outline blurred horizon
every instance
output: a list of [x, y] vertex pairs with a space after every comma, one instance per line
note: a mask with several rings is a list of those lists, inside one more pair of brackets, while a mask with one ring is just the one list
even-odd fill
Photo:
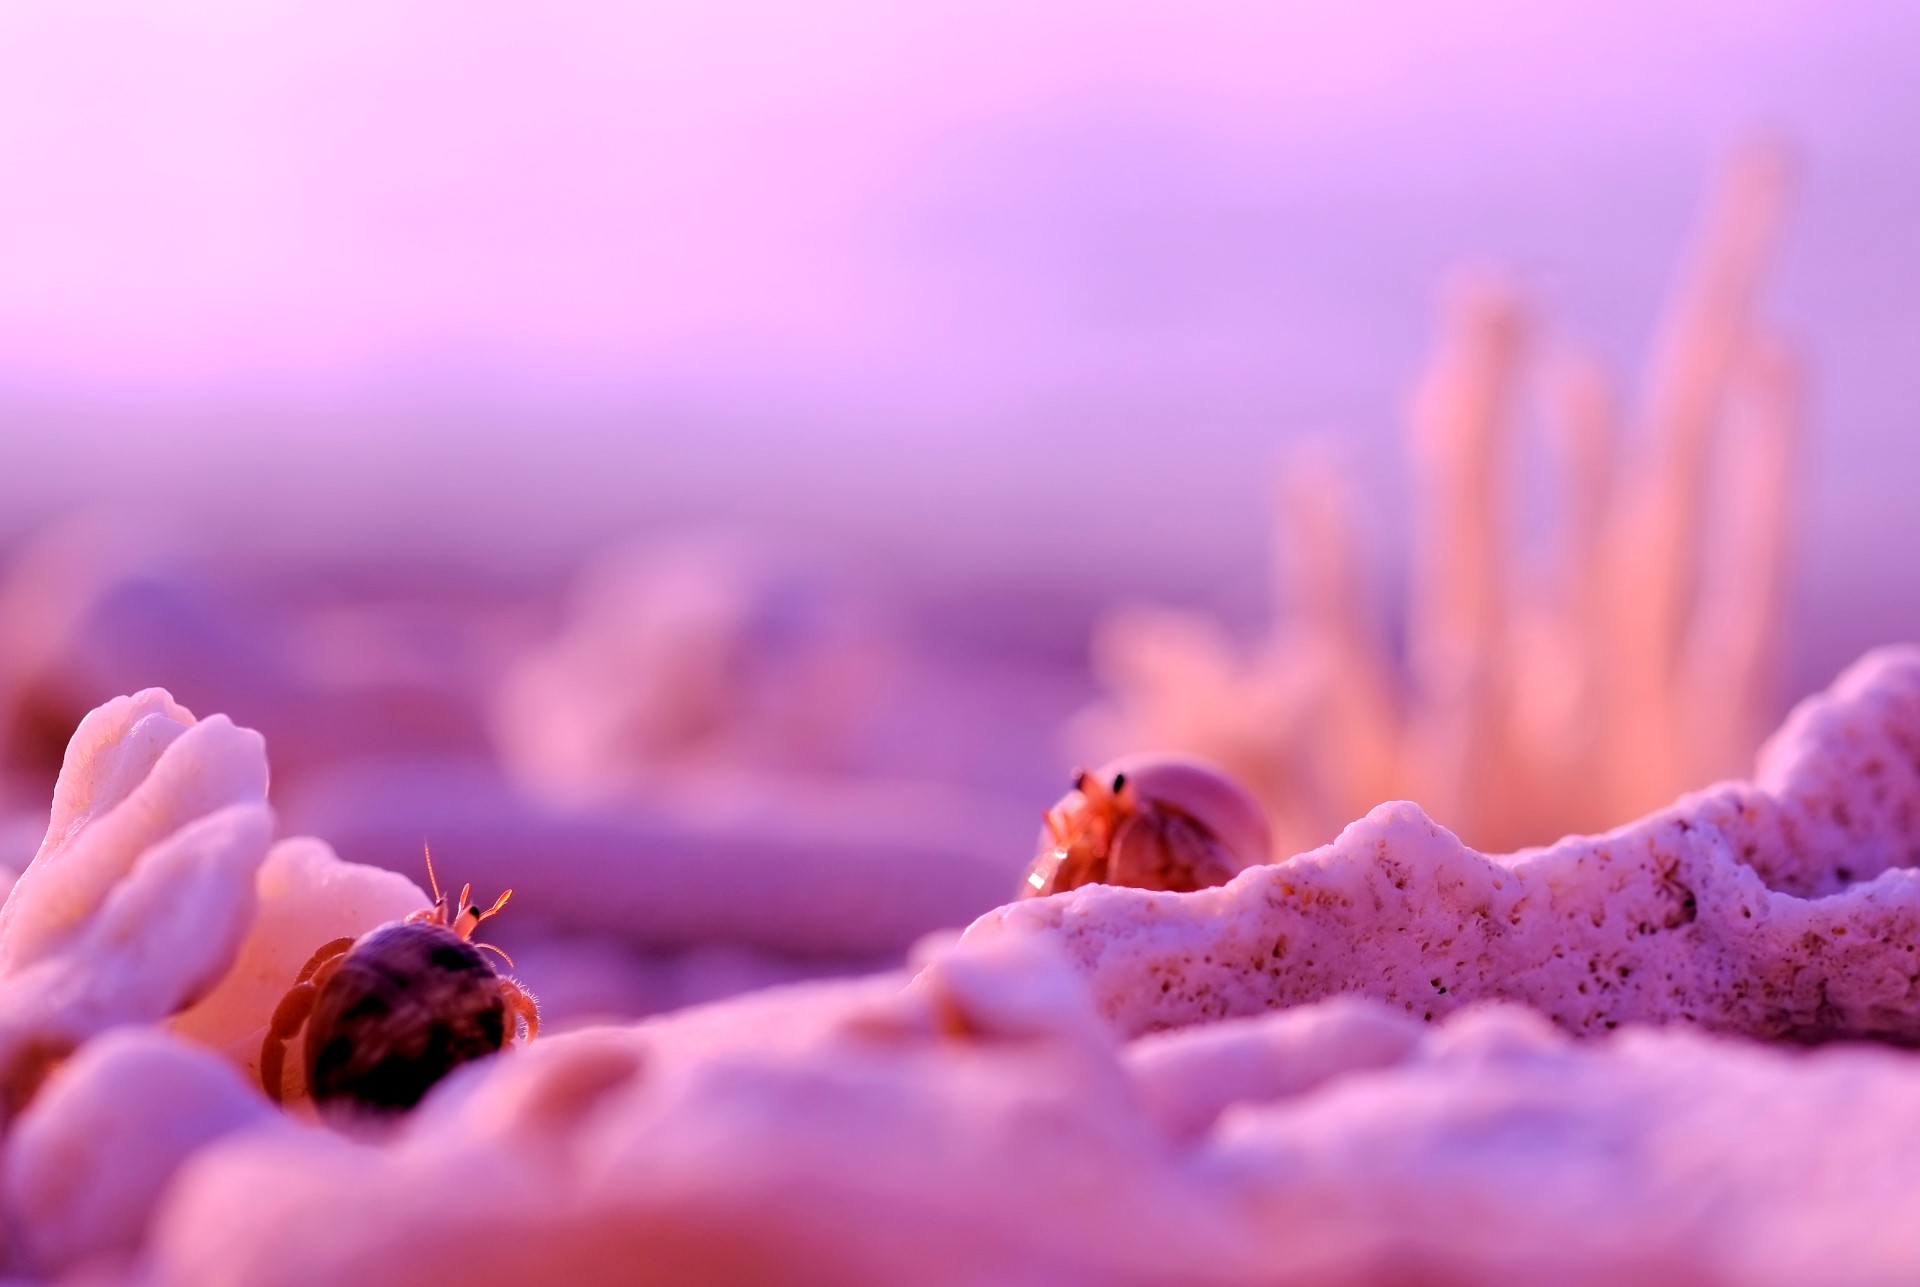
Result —
[[602, 543], [632, 533], [720, 523], [856, 554], [900, 586], [922, 568], [1007, 599], [1084, 585], [1084, 613], [1111, 596], [1173, 597], [1250, 619], [1263, 611], [1274, 461], [1315, 433], [1340, 441], [1379, 525], [1369, 536], [1390, 585], [1404, 570], [1403, 408], [1434, 336], [1438, 287], [1463, 263], [1508, 272], [1547, 329], [1595, 348], [1632, 399], [1704, 190], [1728, 148], [1757, 129], [1792, 146], [1801, 176], [1768, 309], [1813, 368], [1800, 600], [1824, 635], [1797, 648], [1796, 691], [1821, 681], [1861, 647], [1920, 626], [1920, 593], [1877, 583], [1865, 552], [1912, 535], [1904, 470], [1885, 468], [1916, 402], [1906, 360], [1920, 332], [1920, 260], [1901, 251], [1920, 212], [1920, 149], [1891, 123], [1920, 109], [1920, 19], [1813, 5], [1474, 5], [1444, 13], [1413, 3], [1175, 6], [843, 4], [804, 12], [735, 3], [573, 4], [535, 12], [449, 5], [21, 5], [0, 13], [0, 160], [14, 193], [0, 219], [0, 541], [10, 541], [80, 503], [140, 503], [241, 561], [355, 556], [444, 564], [470, 554], [517, 575], [555, 576]]

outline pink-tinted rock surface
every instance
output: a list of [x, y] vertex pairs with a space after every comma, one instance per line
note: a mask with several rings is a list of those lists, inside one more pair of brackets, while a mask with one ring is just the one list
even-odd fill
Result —
[[4, 1157], [4, 1203], [18, 1264], [41, 1273], [56, 1273], [104, 1256], [130, 1255], [139, 1249], [153, 1206], [183, 1160], [215, 1139], [243, 1131], [291, 1131], [296, 1129], [249, 1086], [229, 1064], [204, 1048], [131, 1026], [110, 1033], [89, 1044], [53, 1077], [13, 1128]]
[[1350, 999], [1118, 1043], [1098, 1020], [1077, 974], [1037, 945], [1004, 942], [937, 956], [906, 991], [886, 980], [784, 989], [632, 1028], [587, 1031], [552, 1040], [448, 1085], [396, 1139], [383, 1147], [312, 1133], [221, 1142], [191, 1163], [160, 1214], [143, 1284], [420, 1283], [435, 1270], [409, 1253], [426, 1227], [464, 1249], [463, 1282], [631, 1282], [1307, 1284], [1520, 1282], [1709, 1284], [1902, 1283], [1920, 1271], [1920, 1243], [1905, 1217], [1920, 1171], [1907, 1141], [1920, 1124], [1920, 1067], [1900, 1052], [1848, 1047], [1807, 1055], [1669, 1027], [1578, 1044], [1521, 1007], [1479, 1007], [1432, 1028], [1371, 1002]]

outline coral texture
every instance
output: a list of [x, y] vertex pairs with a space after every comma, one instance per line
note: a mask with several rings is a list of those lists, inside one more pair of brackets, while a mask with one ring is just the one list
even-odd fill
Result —
[[1815, 1040], [1856, 1036], [1920, 1042], [1920, 853], [1920, 648], [1871, 653], [1840, 679], [1831, 693], [1805, 702], [1763, 753], [1757, 781], [1717, 786], [1613, 832], [1502, 856], [1475, 853], [1410, 803], [1383, 804], [1323, 848], [1246, 872], [1222, 888], [1181, 896], [1099, 886], [1001, 908], [974, 924], [968, 939], [1036, 935], [1057, 942], [1088, 976], [1102, 1012], [1124, 1032], [1138, 1033], [1350, 994], [1373, 997], [1420, 1018], [1437, 1018], [1479, 999], [1522, 1000], [1576, 1033], [1598, 1032], [1629, 1022], [1682, 1022], [1760, 1037]]

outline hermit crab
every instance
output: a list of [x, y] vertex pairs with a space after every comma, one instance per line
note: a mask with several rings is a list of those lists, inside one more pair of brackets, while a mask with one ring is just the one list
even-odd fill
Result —
[[471, 940], [478, 925], [505, 907], [510, 889], [485, 910], [470, 902], [470, 884], [452, 905], [437, 883], [429, 851], [426, 859], [434, 904], [356, 938], [337, 938], [318, 948], [274, 1011], [262, 1047], [260, 1069], [264, 1089], [278, 1103], [283, 1097], [285, 1044], [305, 1027], [303, 1051], [309, 1094], [322, 1111], [396, 1112], [413, 1107], [439, 1079], [460, 1064], [495, 1053], [515, 1037], [524, 1023], [524, 1040], [532, 1041], [540, 1024], [535, 999], [514, 980], [498, 972], [481, 952], [490, 951], [513, 964], [501, 949]]
[[1046, 814], [1037, 854], [1019, 891], [1022, 897], [1045, 896], [1094, 882], [1163, 891], [1186, 892], [1223, 884], [1245, 868], [1268, 860], [1271, 843], [1268, 822], [1259, 804], [1234, 780], [1205, 761], [1172, 755], [1144, 755], [1118, 760], [1094, 772], [1080, 772], [1068, 794]]

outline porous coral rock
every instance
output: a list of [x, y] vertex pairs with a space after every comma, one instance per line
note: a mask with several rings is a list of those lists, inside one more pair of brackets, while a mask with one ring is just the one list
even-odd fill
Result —
[[1920, 1126], [1920, 1069], [1907, 1053], [1853, 1046], [1809, 1052], [1771, 1049], [1677, 1029], [1633, 1029], [1597, 1043], [1572, 1043], [1526, 1010], [1499, 1005], [1466, 1012], [1424, 1035], [1413, 1055], [1389, 1068], [1327, 1082], [1308, 1095], [1228, 1109], [1208, 1136], [1195, 1162], [1223, 1185], [1248, 1221], [1319, 1241], [1369, 1246], [1370, 1281], [1472, 1283], [1682, 1283], [1707, 1285], [1900, 1284], [1920, 1275], [1920, 1234], [1905, 1216], [1920, 1176], [1909, 1141]]
[[1226, 1111], [1206, 1142], [1203, 1165], [1247, 1203], [1243, 1213], [1254, 1222], [1316, 1222], [1318, 1237], [1363, 1231], [1380, 1240], [1379, 1270], [1422, 1268], [1420, 1280], [1477, 1283], [1904, 1283], [1920, 1272], [1920, 1240], [1902, 1215], [1920, 1181], [1907, 1140], [1920, 1121], [1920, 1071], [1904, 1053], [1848, 1046], [1812, 1053], [1778, 1051], [1677, 1030], [1631, 1030], [1594, 1045], [1573, 1045], [1523, 1009], [1499, 1006], [1462, 1014], [1423, 1039], [1418, 1054], [1387, 1070], [1331, 1082], [1307, 1097]]
[[[159, 688], [109, 702], [87, 716], [74, 734], [56, 789], [43, 843], [0, 911], [0, 1075], [16, 1108], [49, 1068], [92, 1035], [118, 1025], [171, 1020], [174, 1031], [222, 1051], [244, 1074], [255, 1075], [264, 1026], [310, 952], [331, 938], [353, 936], [428, 904], [417, 884], [388, 871], [341, 862], [317, 839], [292, 839], [272, 847], [273, 816], [265, 802], [267, 769], [263, 739], [218, 715], [200, 721]], [[301, 1091], [297, 1069], [289, 1080], [296, 1099]]]
[[[1129, 1035], [1348, 994], [1374, 997], [1419, 1018], [1436, 1018], [1478, 999], [1522, 1000], [1576, 1033], [1600, 1032], [1628, 1022], [1685, 1022], [1754, 1036], [1803, 1040], [1850, 1037], [1920, 1040], [1920, 871], [1908, 866], [1920, 848], [1920, 648], [1876, 651], [1854, 665], [1830, 695], [1808, 701], [1767, 750], [1759, 782], [1716, 787], [1616, 831], [1504, 856], [1475, 853], [1409, 802], [1383, 804], [1323, 848], [1244, 873], [1225, 887], [1181, 896], [1099, 886], [1001, 908], [975, 923], [968, 939], [1031, 934], [1056, 941], [1088, 976], [1102, 1013]], [[1814, 899], [1768, 886], [1767, 877], [1792, 887], [1836, 891]]]
[[46, 838], [0, 910], [0, 1088], [10, 1112], [25, 1102], [46, 1072], [86, 1038], [115, 1025], [159, 1020], [197, 999], [227, 970], [254, 910], [254, 874], [271, 840], [273, 817], [265, 802], [267, 771], [262, 739], [217, 715], [200, 722], [161, 689], [111, 701], [87, 716], [75, 731], [56, 787]]

